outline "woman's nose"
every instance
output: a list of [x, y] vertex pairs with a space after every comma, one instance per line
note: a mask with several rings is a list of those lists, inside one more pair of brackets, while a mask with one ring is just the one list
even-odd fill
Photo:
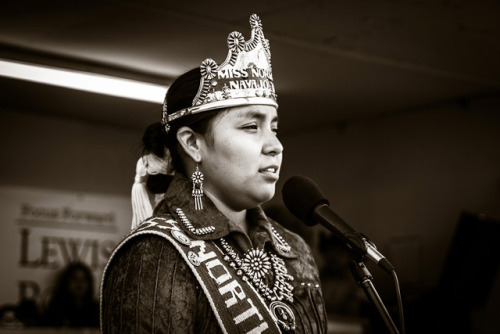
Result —
[[278, 155], [282, 153], [283, 151], [283, 147], [280, 141], [273, 130], [270, 130], [266, 131], [266, 136], [263, 149], [264, 154], [269, 155]]

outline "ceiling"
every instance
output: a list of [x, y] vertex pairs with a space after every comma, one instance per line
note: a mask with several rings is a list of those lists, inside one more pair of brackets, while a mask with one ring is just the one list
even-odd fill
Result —
[[[178, 75], [197, 66], [207, 57], [221, 63], [227, 55], [226, 37], [231, 31], [238, 30], [248, 39], [250, 34], [248, 19], [251, 13], [258, 13], [271, 46], [274, 77], [280, 104], [281, 130], [285, 132], [303, 131], [324, 125], [396, 112], [405, 112], [437, 104], [500, 94], [500, 1], [487, 0], [461, 1], [416, 0], [412, 1], [378, 0], [309, 1], [289, 0], [256, 0], [249, 2], [224, 1], [98, 0], [47, 1], [31, 0], [3, 1], [0, 13], [0, 58], [20, 60], [153, 82], [167, 85]], [[62, 116], [140, 130], [160, 118], [160, 105], [48, 86], [0, 77], [0, 106]]]

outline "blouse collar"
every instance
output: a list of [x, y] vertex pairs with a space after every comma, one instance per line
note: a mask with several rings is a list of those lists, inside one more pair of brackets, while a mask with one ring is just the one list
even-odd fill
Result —
[[[159, 203], [155, 210], [155, 214], [170, 213], [176, 220], [179, 224], [179, 227], [191, 238], [197, 240], [215, 240], [232, 234], [239, 247], [245, 252], [250, 248], [263, 248], [268, 242], [276, 252], [281, 256], [288, 258], [293, 258], [297, 256], [293, 251], [285, 252], [278, 245], [279, 241], [273, 232], [272, 224], [260, 206], [247, 210], [247, 217], [249, 221], [249, 233], [247, 234], [238, 226], [219, 211], [212, 201], [206, 196], [202, 197], [203, 205], [203, 210], [194, 210], [194, 200], [191, 195], [192, 187], [191, 183], [185, 176], [180, 173], [175, 173], [166, 193], [163, 201]], [[192, 229], [188, 228], [178, 213], [179, 208], [195, 229], [200, 229], [213, 227], [213, 232], [202, 234], [195, 234]]]

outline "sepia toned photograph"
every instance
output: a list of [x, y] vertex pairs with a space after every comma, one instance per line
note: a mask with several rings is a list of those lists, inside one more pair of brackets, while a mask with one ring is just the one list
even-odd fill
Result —
[[500, 334], [500, 271], [500, 0], [383, 0], [243, 1], [99, 0], [3, 1], [0, 11], [0, 334], [254, 333], [389, 334]]

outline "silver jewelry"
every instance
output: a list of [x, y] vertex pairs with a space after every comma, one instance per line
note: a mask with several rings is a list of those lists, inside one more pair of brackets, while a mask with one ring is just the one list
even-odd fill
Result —
[[171, 127], [170, 126], [168, 123], [168, 114], [166, 106], [166, 104], [165, 102], [163, 106], [162, 117], [161, 123], [164, 127], [164, 129], [167, 134], [169, 133]]
[[295, 322], [295, 317], [292, 311], [289, 306], [284, 303], [280, 301], [273, 301], [269, 306], [270, 311], [271, 311], [278, 323], [284, 330], [288, 331], [296, 329]]
[[193, 234], [198, 235], [198, 236], [207, 234], [215, 232], [215, 227], [213, 226], [209, 226], [201, 228], [195, 228], [191, 223], [182, 210], [182, 209], [178, 208], [177, 207], [176, 212], [180, 219], [182, 224]]
[[179, 230], [171, 230], [171, 235], [178, 241], [183, 244], [187, 246], [190, 246], [191, 244], [191, 240], [183, 233]]
[[275, 229], [272, 225], [271, 227], [271, 230], [273, 235], [278, 241], [277, 245], [276, 246], [282, 251], [286, 253], [290, 252], [291, 248], [290, 246], [283, 238]]
[[201, 262], [197, 254], [190, 250], [187, 255], [188, 256], [188, 260], [195, 266], [199, 266], [201, 263]]
[[[260, 294], [271, 302], [285, 300], [293, 303], [293, 286], [287, 281], [291, 281], [295, 278], [288, 273], [283, 259], [272, 253], [268, 253], [261, 249], [250, 249], [243, 257], [243, 261], [239, 256], [224, 238], [220, 238], [221, 245], [225, 252], [224, 260], [229, 263], [229, 265], [235, 269], [238, 276], [242, 276], [243, 281], [249, 281], [257, 290]], [[272, 289], [264, 283], [264, 279], [267, 273], [272, 268], [275, 275]]]
[[192, 179], [193, 185], [192, 196], [194, 197], [195, 203], [195, 210], [202, 210], [203, 208], [202, 200], [203, 194], [203, 173], [200, 171], [198, 166], [196, 166], [196, 170], [192, 173]]

